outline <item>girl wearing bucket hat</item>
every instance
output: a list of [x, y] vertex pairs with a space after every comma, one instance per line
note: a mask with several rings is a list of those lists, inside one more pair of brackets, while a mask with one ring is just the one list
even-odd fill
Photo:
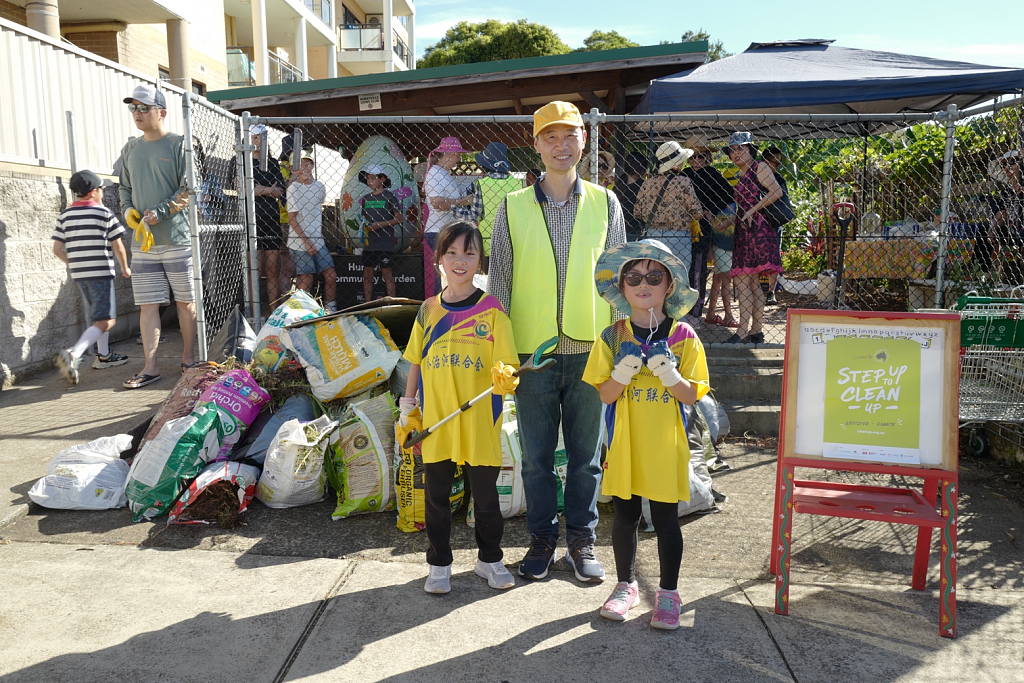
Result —
[[473, 195], [465, 192], [451, 172], [460, 160], [460, 154], [471, 151], [464, 148], [457, 137], [450, 136], [442, 139], [438, 146], [428, 156], [429, 165], [424, 179], [423, 190], [425, 211], [424, 236], [425, 294], [428, 297], [440, 292], [440, 279], [437, 275], [433, 262], [433, 251], [436, 244], [437, 235], [443, 226], [458, 217], [452, 209], [456, 206], [464, 206], [472, 203]]
[[681, 601], [676, 587], [684, 544], [678, 522], [678, 500], [689, 500], [689, 450], [683, 411], [710, 390], [704, 349], [692, 327], [681, 320], [697, 300], [696, 292], [689, 288], [686, 265], [657, 240], [644, 240], [611, 247], [599, 257], [594, 274], [598, 293], [620, 312], [631, 316], [604, 329], [591, 351], [582, 380], [596, 387], [605, 406], [608, 446], [601, 492], [613, 497], [614, 515], [612, 538], [618, 581], [600, 614], [612, 620], [625, 620], [631, 607], [639, 602], [635, 568], [637, 530], [641, 516], [641, 498], [648, 498], [658, 541], [661, 575], [651, 625], [660, 629], [677, 629]]
[[635, 216], [645, 224], [646, 230], [642, 229], [642, 235], [663, 241], [689, 268], [692, 260], [691, 229], [690, 224], [701, 216], [703, 210], [690, 180], [680, 173], [694, 151], [683, 147], [678, 142], [668, 141], [660, 145], [656, 153], [659, 173], [646, 181], [639, 192], [634, 210]]
[[734, 190], [738, 218], [735, 231], [731, 275], [735, 284], [740, 314], [738, 331], [726, 343], [764, 343], [762, 321], [765, 304], [765, 294], [761, 289], [759, 279], [761, 273], [782, 273], [781, 255], [777, 245], [778, 234], [763, 213], [763, 209], [783, 196], [782, 190], [767, 163], [759, 163], [756, 158], [756, 148], [749, 132], [735, 132], [730, 135], [726, 151], [732, 161], [739, 169], [741, 176]]

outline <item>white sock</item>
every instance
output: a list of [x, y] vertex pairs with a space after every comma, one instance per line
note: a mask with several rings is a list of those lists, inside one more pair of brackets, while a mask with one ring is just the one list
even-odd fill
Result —
[[105, 357], [110, 354], [109, 343], [109, 332], [104, 332], [99, 337], [97, 341], [97, 346], [98, 354]]
[[674, 594], [675, 596], [679, 596], [678, 589], [676, 589], [670, 590], [662, 588], [659, 584], [659, 591], [666, 593]]
[[95, 326], [89, 326], [83, 333], [71, 350], [71, 354], [75, 360], [79, 359], [90, 345], [98, 340], [102, 334], [99, 328]]

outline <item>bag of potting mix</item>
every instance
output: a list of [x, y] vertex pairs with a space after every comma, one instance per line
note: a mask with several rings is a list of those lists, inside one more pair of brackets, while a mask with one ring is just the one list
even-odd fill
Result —
[[241, 439], [245, 431], [253, 422], [270, 398], [269, 394], [260, 387], [245, 369], [234, 369], [227, 372], [206, 388], [196, 406], [214, 407], [221, 416], [223, 437], [221, 447], [215, 459], [226, 460], [230, 452]]
[[309, 422], [301, 422], [295, 419], [285, 422], [274, 437], [267, 452], [262, 475], [257, 486], [256, 497], [269, 508], [280, 508], [295, 507], [319, 502], [325, 498], [326, 490], [325, 452], [338, 440], [337, 422], [325, 415]]
[[[394, 478], [398, 512], [397, 525], [398, 529], [404, 532], [415, 532], [425, 529], [425, 513], [424, 466], [421, 454], [421, 444], [417, 443], [410, 449], [403, 449], [396, 439], [395, 448], [396, 453]], [[462, 468], [457, 466], [456, 473], [449, 496], [450, 506], [453, 513], [461, 506], [465, 492], [465, 481]]]
[[281, 334], [282, 343], [300, 362], [305, 369], [313, 394], [324, 401], [353, 396], [375, 385], [386, 383], [401, 354], [387, 330], [371, 315], [346, 315], [338, 318], [314, 322], [284, 330]]
[[160, 515], [167, 513], [187, 482], [195, 477], [204, 466], [214, 458], [221, 445], [222, 425], [217, 409], [199, 407], [187, 416], [168, 421], [154, 439], [145, 445], [135, 458], [129, 472], [126, 493], [134, 521], [150, 520]]
[[331, 470], [330, 476], [333, 488], [337, 491], [338, 504], [332, 515], [333, 520], [357, 514], [393, 510], [395, 505], [393, 461], [395, 445], [394, 429], [396, 408], [390, 393], [386, 393], [372, 399], [347, 406], [339, 432], [339, 437], [329, 457]]
[[30, 500], [44, 507], [57, 509], [94, 510], [122, 507], [126, 505], [125, 488], [130, 465], [120, 458], [120, 453], [131, 447], [132, 437], [126, 434], [120, 434], [112, 437], [102, 437], [86, 444], [72, 446], [57, 453], [46, 467], [46, 476], [38, 480], [27, 493]]
[[260, 471], [258, 467], [237, 462], [215, 462], [207, 465], [179, 498], [169, 515], [168, 524], [207, 524], [218, 523], [229, 528], [238, 514], [245, 511], [254, 496]]
[[216, 365], [209, 363], [203, 363], [184, 370], [179, 380], [155, 413], [145, 434], [141, 440], [139, 446], [140, 451], [147, 443], [157, 436], [163, 426], [167, 421], [189, 415], [208, 386], [215, 382], [220, 375]]
[[285, 302], [274, 311], [257, 334], [253, 357], [257, 364], [270, 371], [276, 370], [286, 359], [287, 352], [280, 339], [281, 329], [292, 323], [325, 315], [327, 314], [312, 297], [302, 290], [296, 290]]

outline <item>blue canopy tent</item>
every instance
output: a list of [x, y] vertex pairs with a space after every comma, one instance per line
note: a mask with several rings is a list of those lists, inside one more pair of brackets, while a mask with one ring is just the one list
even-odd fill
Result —
[[[703, 65], [693, 70], [653, 80], [635, 114], [793, 115], [798, 114], [915, 114], [937, 112], [954, 103], [961, 110], [1006, 94], [1020, 94], [1024, 87], [1024, 69], [981, 65], [923, 57], [835, 46], [831, 40], [808, 39], [751, 44], [744, 53]], [[803, 127], [796, 123], [743, 126], [760, 138], [817, 137], [829, 134], [818, 126]], [[861, 135], [899, 127], [898, 121], [888, 125], [875, 121], [856, 125], [836, 126], [831, 135]], [[674, 131], [687, 126], [677, 124], [666, 127]], [[723, 131], [733, 128], [724, 124]]]

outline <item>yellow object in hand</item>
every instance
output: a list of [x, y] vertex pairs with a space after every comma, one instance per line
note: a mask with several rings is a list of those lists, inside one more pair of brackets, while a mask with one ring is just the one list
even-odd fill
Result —
[[134, 238], [136, 242], [140, 242], [140, 247], [143, 252], [148, 252], [154, 244], [154, 239], [148, 225], [142, 219], [142, 217], [136, 208], [131, 208], [127, 215], [127, 221], [129, 226], [134, 232]]
[[515, 368], [500, 361], [499, 361], [492, 367], [491, 372], [493, 380], [492, 393], [496, 395], [503, 396], [514, 392], [519, 383], [519, 377], [515, 375]]
[[396, 440], [400, 447], [403, 447], [407, 439], [412, 433], [421, 431], [423, 430], [422, 417], [418, 406], [408, 414], [405, 426], [403, 426], [399, 423], [395, 424]]
[[699, 219], [692, 219], [690, 223], [690, 228], [691, 236], [698, 239], [703, 236], [703, 231], [700, 225]]

